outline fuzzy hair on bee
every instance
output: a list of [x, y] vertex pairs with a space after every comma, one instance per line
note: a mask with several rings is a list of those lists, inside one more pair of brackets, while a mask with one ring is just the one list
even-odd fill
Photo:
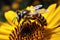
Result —
[[[15, 29], [10, 36], [10, 40], [25, 40], [23, 38], [27, 37], [26, 38], [26, 40], [30, 40], [31, 37], [31, 40], [32, 40], [33, 34], [34, 34], [35, 37], [35, 34], [33, 33], [37, 32], [39, 32], [36, 30], [40, 30], [38, 31], [42, 33], [40, 33], [41, 35], [40, 36], [41, 38], [40, 39], [44, 38], [41, 36], [44, 36], [42, 32], [44, 30], [44, 26], [48, 25], [47, 24], [46, 20], [40, 13], [39, 15], [36, 11], [36, 14], [30, 15], [29, 16], [30, 11], [26, 10], [23, 10], [22, 13], [21, 13], [17, 11], [17, 15], [18, 19], [17, 17], [19, 23], [20, 22], [22, 18], [23, 19], [25, 20], [23, 21], [21, 26], [17, 28], [15, 28]], [[37, 35], [38, 35], [38, 34], [37, 33]], [[38, 37], [37, 38], [38, 40]]]

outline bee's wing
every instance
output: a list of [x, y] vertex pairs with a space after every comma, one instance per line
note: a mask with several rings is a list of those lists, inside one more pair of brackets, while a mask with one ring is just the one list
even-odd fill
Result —
[[36, 8], [34, 9], [38, 9], [37, 10], [43, 6], [44, 5], [38, 5], [34, 7]]
[[19, 24], [18, 23], [16, 16], [17, 16], [16, 12], [12, 11], [9, 11], [5, 13], [5, 17], [10, 24], [15, 26]]

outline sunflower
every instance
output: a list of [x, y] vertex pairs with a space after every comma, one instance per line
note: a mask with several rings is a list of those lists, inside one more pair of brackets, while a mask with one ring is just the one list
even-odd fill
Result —
[[[54, 4], [50, 5], [47, 9], [45, 13], [44, 11], [43, 14], [39, 14], [39, 17], [35, 16], [35, 15], [31, 17], [30, 18], [31, 19], [27, 19], [26, 17], [28, 17], [29, 18], [29, 16], [25, 15], [25, 16], [20, 18], [18, 22], [18, 19], [15, 17], [17, 16], [16, 12], [10, 11], [6, 12], [5, 14], [5, 18], [6, 18], [8, 22], [2, 23], [4, 22], [0, 22], [0, 40], [60, 40], [60, 7], [59, 5], [56, 9], [56, 5], [58, 4]], [[36, 11], [32, 5], [31, 7], [28, 7], [25, 9], [30, 11], [30, 12], [34, 13]], [[31, 10], [31, 9], [32, 9], [33, 10]], [[39, 12], [39, 11], [38, 10], [38, 12]], [[29, 9], [30, 9], [30, 10], [29, 10]]]

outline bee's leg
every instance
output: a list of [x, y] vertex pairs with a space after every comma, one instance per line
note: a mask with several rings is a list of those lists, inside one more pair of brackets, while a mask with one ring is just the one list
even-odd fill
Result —
[[26, 20], [25, 19], [22, 23], [22, 25], [23, 25]]

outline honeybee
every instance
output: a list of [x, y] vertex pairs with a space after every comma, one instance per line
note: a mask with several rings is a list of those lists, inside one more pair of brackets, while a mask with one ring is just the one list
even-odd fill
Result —
[[[35, 10], [35, 9], [32, 9], [32, 10], [22, 10], [22, 12], [17, 11], [16, 13], [17, 13], [17, 20], [18, 20], [18, 22], [21, 22], [21, 19], [23, 19], [22, 25], [19, 26], [19, 27], [15, 28], [15, 31], [12, 32], [12, 34], [10, 35], [11, 37], [10, 37], [10, 40], [34, 40], [35, 39], [35, 40], [48, 40], [48, 38], [50, 38], [52, 33], [48, 33], [56, 29], [56, 28], [60, 27], [60, 25], [52, 29], [45, 29], [45, 27], [47, 26], [47, 20], [44, 18], [44, 16], [41, 15], [41, 13], [38, 13], [38, 11], [39, 9]], [[14, 33], [14, 32], [16, 32]], [[46, 33], [47, 32], [47, 33]]]
[[[43, 31], [44, 30], [44, 26], [47, 26], [47, 22], [45, 18], [40, 14], [36, 11], [34, 12], [32, 12], [28, 10], [24, 10], [21, 12], [17, 11], [16, 14], [17, 12], [17, 18], [18, 22], [20, 22], [22, 18], [24, 21], [22, 22], [22, 26], [21, 24], [20, 27], [14, 30], [18, 33], [16, 35], [18, 36], [18, 40], [24, 40], [22, 38], [26, 36], [28, 38], [25, 40], [30, 40], [30, 36], [32, 39], [31, 35], [32, 37], [32, 34], [36, 33], [34, 32], [38, 30], [39, 31]], [[42, 39], [43, 32], [42, 34], [40, 39]], [[14, 31], [13, 34], [14, 36]], [[11, 37], [10, 39], [12, 40]], [[11, 34], [10, 36], [12, 36]], [[17, 30], [19, 31], [16, 31]], [[38, 37], [37, 38], [38, 40]]]

